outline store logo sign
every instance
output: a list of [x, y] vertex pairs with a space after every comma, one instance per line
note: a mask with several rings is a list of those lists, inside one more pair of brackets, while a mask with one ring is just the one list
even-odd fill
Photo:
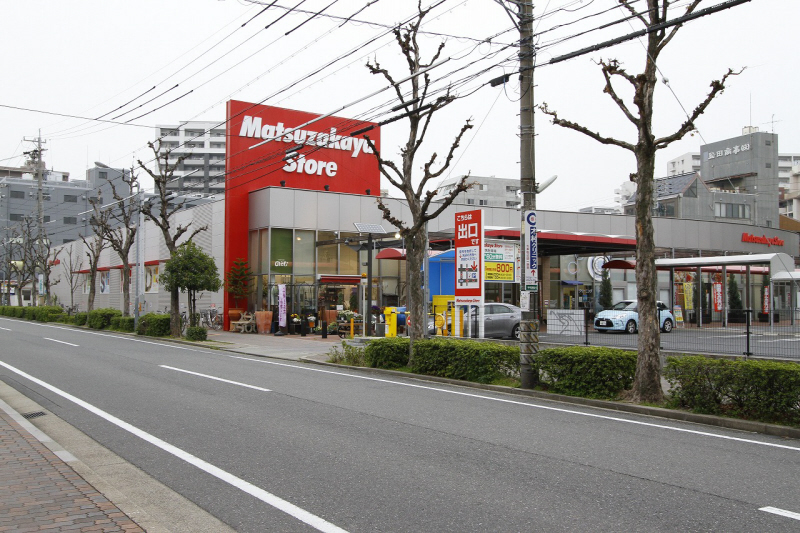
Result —
[[742, 242], [745, 242], [757, 244], [761, 244], [769, 246], [784, 246], [784, 241], [777, 237], [757, 236], [745, 232], [742, 235]]

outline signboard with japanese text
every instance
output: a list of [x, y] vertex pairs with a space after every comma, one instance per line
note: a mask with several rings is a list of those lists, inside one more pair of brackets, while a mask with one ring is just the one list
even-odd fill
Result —
[[507, 282], [513, 283], [519, 281], [519, 248], [517, 244], [512, 243], [484, 242], [483, 248], [484, 266], [484, 281]]
[[286, 286], [285, 284], [278, 284], [278, 315], [279, 327], [287, 327], [287, 319], [286, 315], [287, 311]]
[[723, 290], [722, 283], [713, 283], [713, 303], [715, 312], [721, 312], [723, 309]]
[[524, 284], [524, 290], [538, 291], [538, 240], [536, 220], [536, 211], [525, 211], [524, 237], [525, 247], [523, 272], [525, 277]]
[[486, 261], [484, 270], [485, 272], [485, 281], [514, 282], [514, 263], [510, 262], [490, 262]]
[[459, 212], [455, 214], [455, 249], [456, 263], [455, 298], [456, 304], [479, 304], [483, 302], [483, 242], [484, 238], [483, 221], [483, 215], [481, 209], [465, 212]]

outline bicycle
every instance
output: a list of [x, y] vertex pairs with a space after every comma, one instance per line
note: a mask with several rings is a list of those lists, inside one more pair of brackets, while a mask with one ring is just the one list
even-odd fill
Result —
[[186, 311], [182, 311], [180, 314], [180, 317], [181, 333], [184, 337], [185, 336], [189, 323], [188, 316]]
[[217, 309], [208, 309], [200, 312], [200, 325], [209, 329], [220, 330], [222, 327], [222, 315], [218, 313]]

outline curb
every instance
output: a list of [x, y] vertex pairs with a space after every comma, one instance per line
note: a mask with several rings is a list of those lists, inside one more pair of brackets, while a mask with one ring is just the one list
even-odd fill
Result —
[[528, 390], [496, 385], [482, 384], [434, 376], [428, 376], [390, 370], [364, 367], [354, 367], [319, 361], [302, 356], [298, 361], [341, 369], [346, 368], [386, 376], [401, 377], [490, 391], [544, 400], [649, 416], [666, 419], [693, 423], [800, 440], [800, 428], [765, 423], [689, 412], [620, 402], [584, 398], [533, 390]]

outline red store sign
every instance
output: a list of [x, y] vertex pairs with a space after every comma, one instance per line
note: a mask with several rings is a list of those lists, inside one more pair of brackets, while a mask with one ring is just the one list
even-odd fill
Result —
[[745, 232], [742, 235], [742, 242], [745, 242], [757, 244], [761, 244], [769, 246], [784, 246], [784, 241], [777, 237], [756, 236]]

